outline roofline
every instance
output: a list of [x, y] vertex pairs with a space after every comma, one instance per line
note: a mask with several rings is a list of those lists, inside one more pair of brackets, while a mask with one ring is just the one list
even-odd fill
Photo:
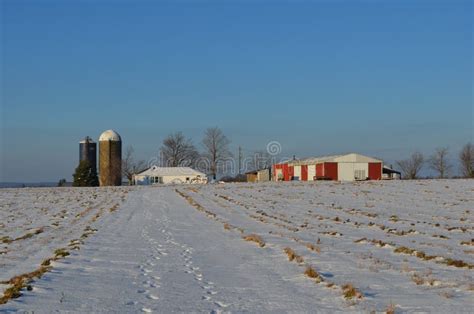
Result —
[[330, 160], [337, 158], [342, 157], [349, 155], [354, 154], [366, 157], [372, 159], [377, 160], [377, 162], [383, 162], [382, 160], [372, 157], [358, 153], [352, 152], [343, 154], [328, 155], [311, 157], [307, 157], [302, 159], [294, 160], [289, 160], [285, 162], [276, 163], [275, 165], [281, 165], [286, 164], [294, 166], [303, 165], [309, 165], [317, 163], [331, 162]]
[[[135, 174], [136, 175], [148, 175], [144, 173], [155, 167], [161, 169], [169, 169], [184, 168], [189, 169], [195, 172], [197, 172], [193, 174], [196, 175], [207, 176], [207, 174], [195, 169], [191, 167], [162, 167], [154, 165], [148, 168], [149, 169], [144, 170], [139, 173]], [[183, 174], [183, 176], [190, 175], [188, 174]]]

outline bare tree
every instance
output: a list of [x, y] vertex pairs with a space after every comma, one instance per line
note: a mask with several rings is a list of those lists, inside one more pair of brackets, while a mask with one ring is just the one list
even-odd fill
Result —
[[172, 167], [187, 166], [194, 166], [195, 162], [199, 158], [199, 154], [191, 140], [186, 138], [181, 132], [179, 132], [172, 134], [168, 135], [168, 137], [164, 139], [163, 144], [160, 149], [161, 154], [163, 161], [164, 166]]
[[134, 150], [132, 146], [128, 146], [122, 159], [122, 176], [128, 179], [129, 185], [131, 185], [133, 180], [134, 175], [143, 171], [147, 168], [146, 163], [144, 160], [135, 161], [133, 156], [134, 154]]
[[416, 179], [418, 175], [418, 174], [422, 168], [424, 163], [424, 159], [423, 155], [419, 152], [414, 152], [409, 159], [402, 160], [396, 162], [398, 166], [404, 174], [404, 178], [411, 179]]
[[466, 143], [468, 144], [464, 145], [460, 153], [459, 152], [459, 157], [461, 165], [461, 171], [463, 176], [469, 178], [474, 178], [474, 146], [470, 143]]
[[266, 151], [261, 150], [263, 151], [257, 151], [252, 154], [252, 155], [245, 159], [246, 163], [245, 162], [245, 167], [247, 171], [252, 170], [258, 170], [265, 169], [271, 166], [273, 162], [273, 159], [271, 155]]
[[428, 161], [429, 165], [429, 167], [433, 170], [438, 173], [438, 177], [441, 178], [445, 178], [449, 175], [449, 171], [450, 171], [452, 167], [448, 160], [448, 149], [449, 148], [446, 147], [442, 148], [437, 148], [435, 152]]
[[207, 159], [208, 163], [208, 170], [210, 175], [212, 175], [213, 179], [216, 179], [218, 170], [218, 166], [220, 162], [222, 162], [227, 158], [232, 156], [229, 150], [229, 146], [230, 142], [228, 139], [218, 127], [213, 127], [215, 128], [210, 128], [205, 131], [203, 142], [202, 142], [205, 150], [204, 155]]

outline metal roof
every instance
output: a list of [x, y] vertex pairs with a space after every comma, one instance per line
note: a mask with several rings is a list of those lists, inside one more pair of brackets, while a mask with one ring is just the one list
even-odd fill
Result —
[[188, 167], [164, 167], [152, 166], [152, 167], [136, 175], [143, 176], [197, 176], [206, 177], [206, 174]]
[[88, 136], [87, 135], [84, 139], [79, 142], [80, 144], [89, 143], [96, 143]]
[[384, 165], [383, 168], [383, 173], [391, 174], [395, 173], [401, 175], [401, 172], [393, 169], [389, 167]]
[[314, 157], [306, 158], [298, 160], [291, 160], [287, 162], [290, 165], [313, 165], [318, 163], [327, 162], [382, 162], [382, 161], [374, 158], [355, 153], [347, 153], [349, 154], [330, 155], [326, 156]]

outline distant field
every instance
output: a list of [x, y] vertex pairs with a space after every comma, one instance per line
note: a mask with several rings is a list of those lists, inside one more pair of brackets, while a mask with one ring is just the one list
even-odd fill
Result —
[[23, 291], [26, 302], [14, 300], [7, 304], [9, 310], [57, 309], [74, 311], [84, 298], [99, 295], [103, 296], [82, 306], [81, 311], [95, 310], [159, 311], [315, 311], [395, 311], [466, 312], [474, 308], [474, 180], [424, 180], [420, 181], [392, 181], [349, 183], [325, 182], [303, 182], [157, 187], [130, 187], [102, 189], [7, 189], [0, 192], [0, 281], [35, 269], [58, 248], [65, 248], [72, 255], [53, 261], [54, 271], [46, 273], [43, 278], [34, 282], [32, 291]]
[[33, 187], [55, 187], [57, 186], [57, 182], [41, 182], [35, 183], [7, 182], [0, 182], [0, 188], [14, 188]]

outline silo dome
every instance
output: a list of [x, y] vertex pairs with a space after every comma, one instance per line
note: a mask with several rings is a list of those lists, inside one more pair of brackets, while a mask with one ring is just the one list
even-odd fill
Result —
[[121, 141], [121, 137], [120, 136], [116, 131], [112, 130], [107, 130], [102, 133], [99, 138], [99, 141]]

